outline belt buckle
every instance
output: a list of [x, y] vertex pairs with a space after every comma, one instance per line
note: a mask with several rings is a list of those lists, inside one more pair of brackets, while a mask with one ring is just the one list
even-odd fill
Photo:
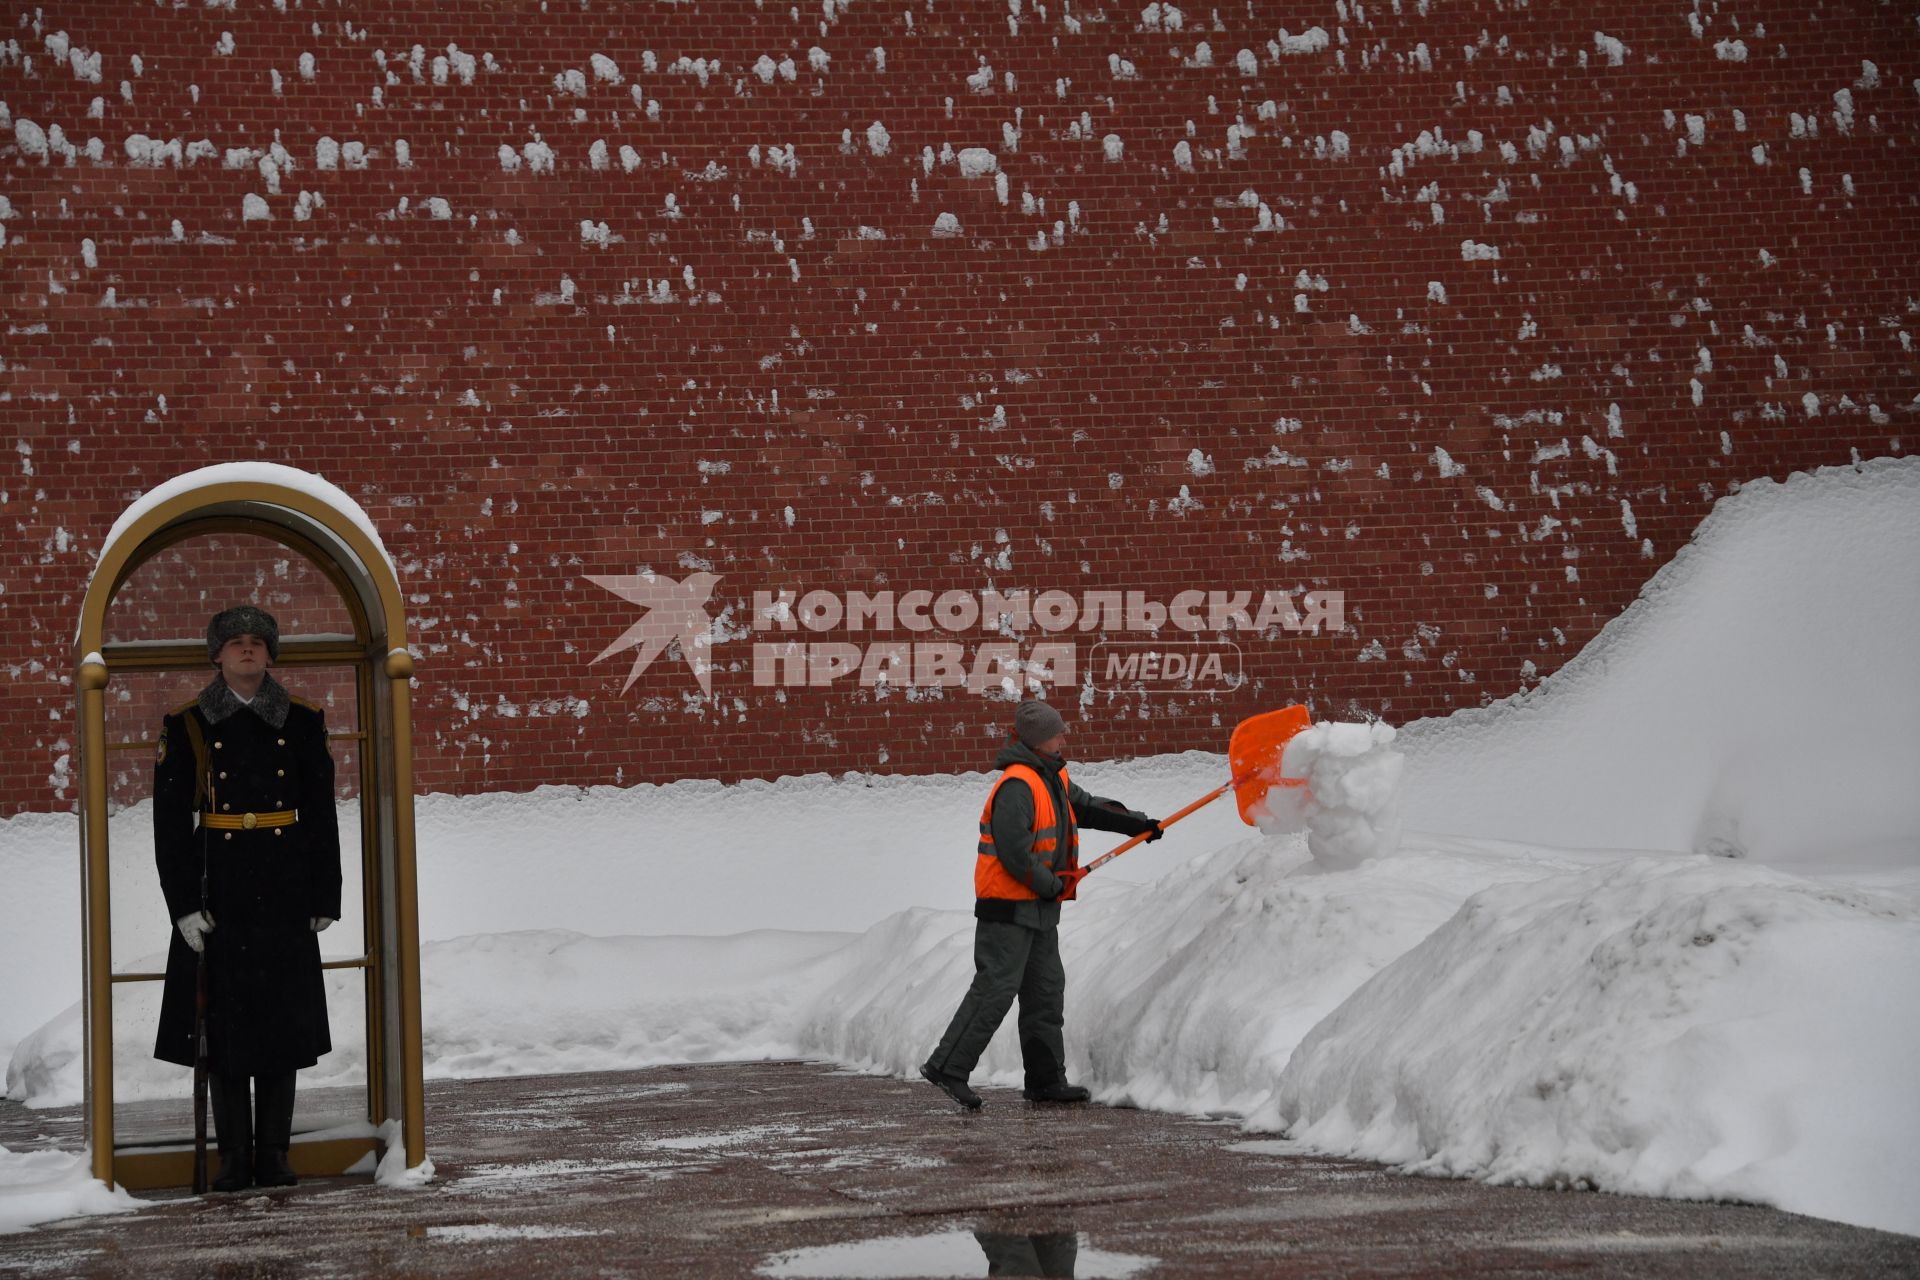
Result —
[[252, 830], [256, 828], [258, 824], [258, 815], [252, 812], [248, 812], [243, 815], [242, 822], [242, 827], [247, 830]]

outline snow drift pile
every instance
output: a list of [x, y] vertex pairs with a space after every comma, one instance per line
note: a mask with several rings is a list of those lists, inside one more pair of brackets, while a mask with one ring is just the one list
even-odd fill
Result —
[[1410, 759], [1404, 802], [1407, 824], [1416, 829], [1572, 846], [1696, 851], [1813, 868], [1912, 862], [1920, 812], [1920, 694], [1915, 652], [1920, 616], [1920, 459], [1905, 457], [1751, 483], [1715, 507], [1689, 544], [1651, 579], [1635, 602], [1538, 689], [1489, 707], [1407, 725], [1398, 742]]
[[[1304, 730], [1287, 743], [1282, 762], [1283, 775], [1306, 780], [1304, 790], [1281, 789], [1269, 793], [1269, 810], [1291, 801], [1307, 831], [1309, 850], [1319, 865], [1329, 870], [1350, 869], [1368, 859], [1393, 853], [1400, 840], [1399, 790], [1405, 758], [1391, 746], [1397, 733], [1391, 725], [1375, 722], [1358, 724], [1321, 723]], [[1262, 821], [1262, 830], [1283, 829], [1278, 823]]]
[[12, 1152], [0, 1146], [0, 1235], [25, 1229], [35, 1223], [83, 1215], [134, 1211], [144, 1206], [121, 1188], [109, 1191], [100, 1180], [92, 1178], [86, 1154], [61, 1151]]
[[1253, 1124], [1283, 1129], [1315, 1146], [1435, 1172], [1533, 1184], [1585, 1184], [1628, 1193], [1755, 1200], [1814, 1215], [1918, 1231], [1920, 1092], [1912, 1087], [1912, 1064], [1920, 1059], [1920, 914], [1908, 903], [1714, 858], [1634, 858], [1578, 874], [1494, 887], [1474, 896], [1438, 930], [1363, 986], [1301, 1041]]

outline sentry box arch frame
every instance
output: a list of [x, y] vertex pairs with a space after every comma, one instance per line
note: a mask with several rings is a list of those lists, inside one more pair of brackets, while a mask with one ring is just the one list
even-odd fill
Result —
[[280, 664], [323, 663], [353, 666], [358, 709], [362, 878], [367, 945], [365, 954], [325, 966], [365, 970], [367, 1038], [367, 1134], [294, 1142], [288, 1157], [297, 1174], [334, 1175], [382, 1151], [396, 1121], [407, 1169], [425, 1161], [423, 1084], [410, 707], [413, 661], [407, 649], [405, 610], [396, 572], [367, 516], [345, 493], [311, 474], [275, 464], [243, 463], [205, 468], [160, 485], [127, 509], [108, 536], [83, 600], [73, 651], [81, 786], [79, 817], [84, 935], [85, 1116], [92, 1175], [110, 1184], [136, 1189], [187, 1185], [191, 1179], [192, 1142], [120, 1148], [115, 1143], [112, 994], [115, 982], [158, 980], [160, 974], [112, 973], [106, 692], [117, 671], [206, 671], [203, 644], [106, 644], [108, 610], [127, 579], [153, 556], [190, 537], [239, 533], [272, 540], [311, 562], [333, 585], [353, 622], [352, 637], [286, 640]]

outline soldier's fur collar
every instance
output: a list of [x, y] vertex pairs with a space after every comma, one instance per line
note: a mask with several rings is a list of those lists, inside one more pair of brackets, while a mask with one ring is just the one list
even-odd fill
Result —
[[242, 702], [227, 685], [223, 675], [217, 675], [198, 695], [198, 706], [208, 724], [217, 724], [243, 709], [250, 709], [275, 730], [284, 727], [289, 711], [290, 698], [286, 689], [267, 673], [258, 692], [250, 704]]

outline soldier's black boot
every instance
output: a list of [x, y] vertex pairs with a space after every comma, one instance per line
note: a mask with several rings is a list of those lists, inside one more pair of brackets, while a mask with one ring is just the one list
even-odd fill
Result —
[[210, 1185], [215, 1192], [233, 1192], [247, 1189], [252, 1183], [252, 1148], [251, 1105], [248, 1092], [248, 1076], [208, 1076], [209, 1101], [213, 1113], [219, 1158], [219, 1172]]
[[288, 1162], [295, 1088], [295, 1073], [287, 1072], [280, 1075], [256, 1077], [257, 1093], [254, 1182], [260, 1187], [286, 1187], [296, 1185], [298, 1180]]

